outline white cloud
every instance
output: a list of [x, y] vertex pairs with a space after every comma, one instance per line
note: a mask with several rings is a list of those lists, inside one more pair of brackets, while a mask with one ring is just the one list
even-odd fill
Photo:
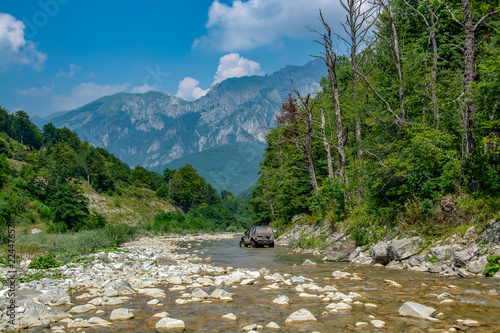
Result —
[[251, 0], [244, 2], [236, 0], [230, 5], [221, 3], [215, 0], [209, 8], [209, 17], [206, 26], [208, 34], [197, 39], [193, 42], [193, 47], [215, 48], [224, 51], [247, 50], [261, 46], [274, 45], [285, 38], [291, 39], [306, 38], [313, 38], [306, 26], [314, 27], [318, 25], [319, 8], [323, 12], [328, 22], [337, 22], [345, 20], [345, 14], [338, 1], [324, 0]]
[[248, 76], [253, 75], [262, 75], [263, 73], [260, 68], [260, 64], [254, 61], [246, 59], [242, 57], [237, 53], [231, 53], [227, 54], [220, 58], [219, 63], [214, 79], [214, 84], [221, 82], [227, 78], [236, 77]]
[[187, 100], [195, 100], [200, 98], [208, 93], [209, 89], [204, 90], [199, 87], [199, 81], [191, 77], [187, 77], [179, 82], [177, 93], [176, 96]]
[[70, 78], [74, 76], [76, 73], [81, 71], [81, 67], [70, 63], [68, 72], [66, 72], [62, 69], [60, 69], [56, 76], [61, 76]]
[[157, 91], [161, 90], [159, 88], [154, 86], [150, 86], [149, 84], [144, 84], [144, 85], [136, 87], [134, 87], [129, 91], [132, 93], [145, 93], [151, 91]]
[[24, 31], [25, 27], [24, 23], [11, 15], [6, 13], [0, 13], [0, 67], [3, 71], [13, 65], [24, 65], [33, 67], [36, 70], [41, 71], [47, 58], [46, 54], [38, 51], [34, 42], [24, 38]]
[[16, 88], [15, 93], [20, 95], [22, 96], [26, 96], [37, 97], [47, 95], [56, 87], [53, 83], [51, 86], [44, 86], [41, 88], [31, 87], [27, 89], [21, 90], [22, 89], [17, 89]]
[[86, 83], [82, 83], [79, 85], [72, 88], [69, 95], [62, 95], [54, 96], [54, 108], [61, 111], [70, 110], [80, 107], [101, 97], [108, 95], [110, 95], [127, 90], [129, 83], [118, 85], [101, 85], [90, 82]]

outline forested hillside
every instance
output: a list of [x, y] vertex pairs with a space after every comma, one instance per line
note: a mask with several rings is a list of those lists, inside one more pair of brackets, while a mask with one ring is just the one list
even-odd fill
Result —
[[58, 129], [51, 124], [44, 125], [42, 130], [35, 126], [25, 112], [21, 111], [12, 114], [0, 107], [0, 234], [2, 243], [7, 240], [6, 225], [13, 218], [19, 231], [27, 231], [35, 227], [50, 233], [61, 233], [105, 228], [124, 223], [132, 225], [129, 231], [160, 232], [188, 232], [226, 230], [239, 230], [252, 224], [246, 202], [225, 191], [220, 194], [207, 182], [203, 179], [191, 165], [186, 165], [174, 170], [166, 169], [163, 175], [149, 171], [140, 166], [133, 169], [103, 148], [96, 148], [86, 142], [82, 142], [74, 132], [66, 128]]
[[[305, 213], [309, 223], [330, 220], [333, 230], [338, 225], [350, 225], [349, 233], [361, 245], [383, 237], [392, 230], [434, 238], [462, 225], [481, 224], [500, 217], [499, 103], [500, 99], [500, 18], [498, 1], [476, 1], [410, 0], [376, 1], [372, 10], [368, 1], [342, 0], [347, 20], [342, 24], [346, 32], [338, 38], [320, 14], [322, 28], [315, 32], [316, 41], [324, 47], [322, 54], [316, 55], [325, 61], [329, 74], [322, 82], [323, 91], [314, 98], [294, 92], [282, 105], [277, 126], [267, 136], [267, 147], [251, 203], [258, 223], [273, 223], [277, 226], [288, 226], [295, 214]], [[345, 55], [338, 53], [339, 44], [344, 44], [348, 51]]]

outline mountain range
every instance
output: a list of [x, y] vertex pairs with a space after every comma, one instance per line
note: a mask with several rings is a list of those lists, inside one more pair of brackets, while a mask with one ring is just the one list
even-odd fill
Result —
[[262, 76], [251, 76], [227, 79], [213, 86], [207, 94], [195, 101], [187, 101], [165, 92], [129, 93], [119, 93], [103, 97], [74, 110], [54, 114], [43, 119], [37, 118], [32, 120], [39, 126], [50, 122], [57, 127], [67, 127], [77, 133], [82, 140], [86, 140], [93, 145], [103, 147], [132, 167], [142, 165], [148, 169], [162, 173], [165, 168], [175, 169], [186, 163], [192, 164], [204, 178], [219, 190], [226, 189], [238, 194], [254, 184], [257, 178], [258, 166], [264, 152], [266, 129], [276, 125], [275, 117], [279, 111], [282, 101], [290, 92], [292, 78], [294, 87], [303, 94], [312, 93], [320, 89], [319, 82], [326, 73], [326, 68], [323, 62], [318, 59], [301, 66], [288, 66], [270, 75]]

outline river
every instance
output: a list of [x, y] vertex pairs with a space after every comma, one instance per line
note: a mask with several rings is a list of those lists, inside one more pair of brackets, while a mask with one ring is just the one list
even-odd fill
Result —
[[[156, 285], [167, 293], [167, 299], [162, 299], [163, 307], [146, 305], [150, 298], [143, 296], [133, 296], [120, 306], [134, 310], [135, 318], [124, 322], [113, 322], [113, 329], [101, 328], [84, 329], [88, 332], [155, 332], [155, 321], [150, 316], [166, 310], [172, 318], [183, 319], [187, 332], [242, 332], [243, 327], [250, 324], [266, 325], [270, 322], [276, 322], [281, 328], [280, 332], [444, 332], [454, 327], [471, 332], [500, 332], [500, 279], [486, 278], [447, 278], [434, 274], [369, 266], [355, 267], [345, 263], [322, 262], [321, 257], [305, 254], [298, 254], [283, 246], [272, 248], [239, 248], [239, 237], [224, 240], [183, 243], [177, 253], [193, 253], [216, 266], [269, 270], [269, 274], [277, 273], [303, 277], [312, 281], [321, 287], [334, 285], [343, 293], [355, 292], [363, 296], [358, 299], [362, 304], [352, 304], [352, 310], [335, 313], [324, 312], [328, 303], [322, 302], [322, 298], [300, 298], [294, 287], [279, 283], [280, 289], [259, 290], [274, 282], [259, 278], [255, 285], [245, 286], [235, 285], [221, 287], [235, 295], [232, 303], [214, 302], [210, 304], [197, 302], [177, 306], [174, 301], [180, 297], [179, 291], [168, 291], [169, 285]], [[440, 315], [436, 321], [399, 316], [398, 309], [407, 300], [435, 308]], [[291, 313], [304, 307], [316, 316], [317, 321], [287, 326], [283, 324]], [[332, 273], [337, 270], [354, 273], [362, 279], [332, 279]], [[358, 322], [369, 322], [374, 319], [386, 322], [385, 328], [375, 329], [370, 325], [355, 327]], [[281, 295], [288, 295], [291, 304], [287, 306], [272, 304], [273, 299]], [[441, 304], [437, 296], [444, 293], [451, 293], [453, 302], [448, 305]], [[458, 320], [472, 319], [480, 323], [480, 327], [469, 327], [459, 324]], [[222, 321], [221, 316], [229, 313], [235, 314], [238, 321]], [[306, 259], [316, 262], [317, 266], [301, 266]], [[388, 279], [400, 283], [400, 288], [384, 281]], [[96, 315], [89, 313], [77, 316], [86, 319]], [[106, 307], [104, 318], [116, 307]], [[218, 287], [203, 287], [209, 294]], [[41, 329], [30, 329], [30, 332], [48, 332]], [[74, 301], [75, 305], [85, 304], [87, 301]], [[263, 328], [258, 332], [269, 332], [269, 329]], [[365, 302], [376, 306], [365, 306]]]

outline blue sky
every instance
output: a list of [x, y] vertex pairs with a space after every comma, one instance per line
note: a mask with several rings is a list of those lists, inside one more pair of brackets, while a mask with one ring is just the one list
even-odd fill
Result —
[[311, 60], [310, 54], [319, 54], [321, 47], [312, 41], [316, 36], [305, 27], [319, 28], [318, 13], [320, 7], [335, 32], [341, 32], [338, 22], [345, 17], [337, 0], [259, 0], [237, 1], [192, 0], [188, 1], [76, 0], [0, 0], [0, 105], [12, 112], [23, 110], [32, 115], [44, 116], [56, 112], [74, 109], [100, 97], [122, 91], [129, 92], [163, 91], [190, 100], [198, 98], [207, 92], [214, 84], [230, 77], [271, 73], [287, 65], [302, 65]]

